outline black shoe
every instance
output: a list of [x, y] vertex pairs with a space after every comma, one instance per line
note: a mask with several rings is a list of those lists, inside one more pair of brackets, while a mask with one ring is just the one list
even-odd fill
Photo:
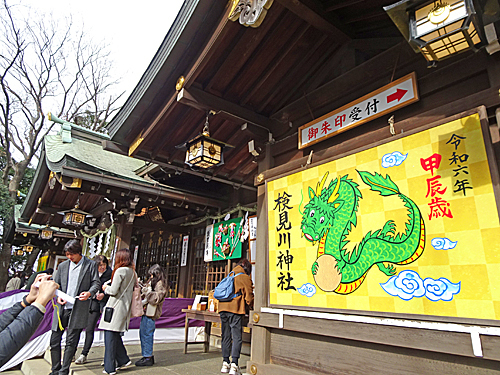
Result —
[[144, 357], [139, 360], [136, 363], [135, 361], [135, 366], [150, 366], [154, 365], [154, 356], [150, 357]]

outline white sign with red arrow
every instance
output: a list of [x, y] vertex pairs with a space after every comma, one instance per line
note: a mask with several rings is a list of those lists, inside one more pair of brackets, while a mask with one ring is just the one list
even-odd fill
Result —
[[415, 72], [412, 73], [393, 82], [338, 109], [327, 114], [304, 125], [299, 128], [299, 149], [304, 148], [342, 132], [396, 110], [419, 100], [416, 83], [417, 81]]

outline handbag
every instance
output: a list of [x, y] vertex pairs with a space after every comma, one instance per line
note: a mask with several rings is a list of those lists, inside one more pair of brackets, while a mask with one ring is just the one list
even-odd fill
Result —
[[133, 291], [132, 297], [131, 310], [131, 318], [139, 317], [143, 315], [144, 312], [141, 297], [141, 288], [138, 283], [137, 280]]
[[111, 322], [114, 311], [114, 307], [105, 307], [104, 312], [104, 316], [103, 318], [104, 322], [110, 323]]

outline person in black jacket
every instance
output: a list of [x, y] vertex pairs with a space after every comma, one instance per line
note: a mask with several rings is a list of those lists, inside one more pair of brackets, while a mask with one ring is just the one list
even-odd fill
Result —
[[83, 364], [87, 362], [87, 357], [91, 347], [92, 347], [94, 337], [94, 333], [97, 322], [110, 296], [105, 294], [104, 293], [102, 286], [111, 279], [112, 271], [106, 257], [102, 255], [98, 255], [93, 259], [97, 264], [101, 288], [97, 294], [91, 299], [90, 312], [88, 319], [87, 327], [85, 329], [85, 343], [81, 354], [75, 362], [77, 364]]
[[46, 310], [45, 306], [55, 295], [56, 290], [60, 287], [58, 284], [50, 280], [51, 275], [39, 275], [30, 290], [30, 293], [24, 297], [22, 302], [18, 302], [0, 315], [0, 367], [6, 363], [27, 343], [38, 327], [42, 320]]
[[[51, 375], [69, 375], [71, 363], [77, 348], [81, 332], [87, 325], [91, 299], [100, 289], [100, 282], [96, 263], [82, 255], [82, 247], [79, 240], [74, 239], [67, 242], [64, 247], [65, 256], [69, 259], [59, 264], [54, 274], [54, 281], [60, 284], [60, 290], [75, 299], [74, 303], [58, 297], [52, 320], [52, 332], [50, 341], [51, 369]], [[63, 360], [61, 365], [62, 352], [61, 347], [61, 341], [64, 331], [66, 331], [66, 343]]]

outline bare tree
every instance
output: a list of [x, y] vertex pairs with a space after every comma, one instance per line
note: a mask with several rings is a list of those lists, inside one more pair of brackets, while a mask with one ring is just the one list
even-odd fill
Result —
[[[2, 172], [1, 183], [7, 186], [11, 196], [14, 198], [27, 168], [36, 156], [45, 135], [52, 130], [53, 124], [48, 122], [45, 116], [50, 109], [56, 109], [55, 116], [100, 131], [113, 113], [117, 110], [116, 103], [121, 95], [109, 95], [109, 89], [118, 82], [111, 77], [111, 66], [107, 46], [94, 43], [86, 38], [84, 31], [76, 31], [72, 21], [63, 22], [39, 15], [33, 15], [22, 5], [9, 5], [6, 0], [0, 6], [0, 144], [5, 151], [6, 167]], [[6, 267], [10, 260], [10, 248], [3, 242], [0, 254], [0, 291], [6, 283]], [[9, 177], [9, 169], [15, 172]]]

